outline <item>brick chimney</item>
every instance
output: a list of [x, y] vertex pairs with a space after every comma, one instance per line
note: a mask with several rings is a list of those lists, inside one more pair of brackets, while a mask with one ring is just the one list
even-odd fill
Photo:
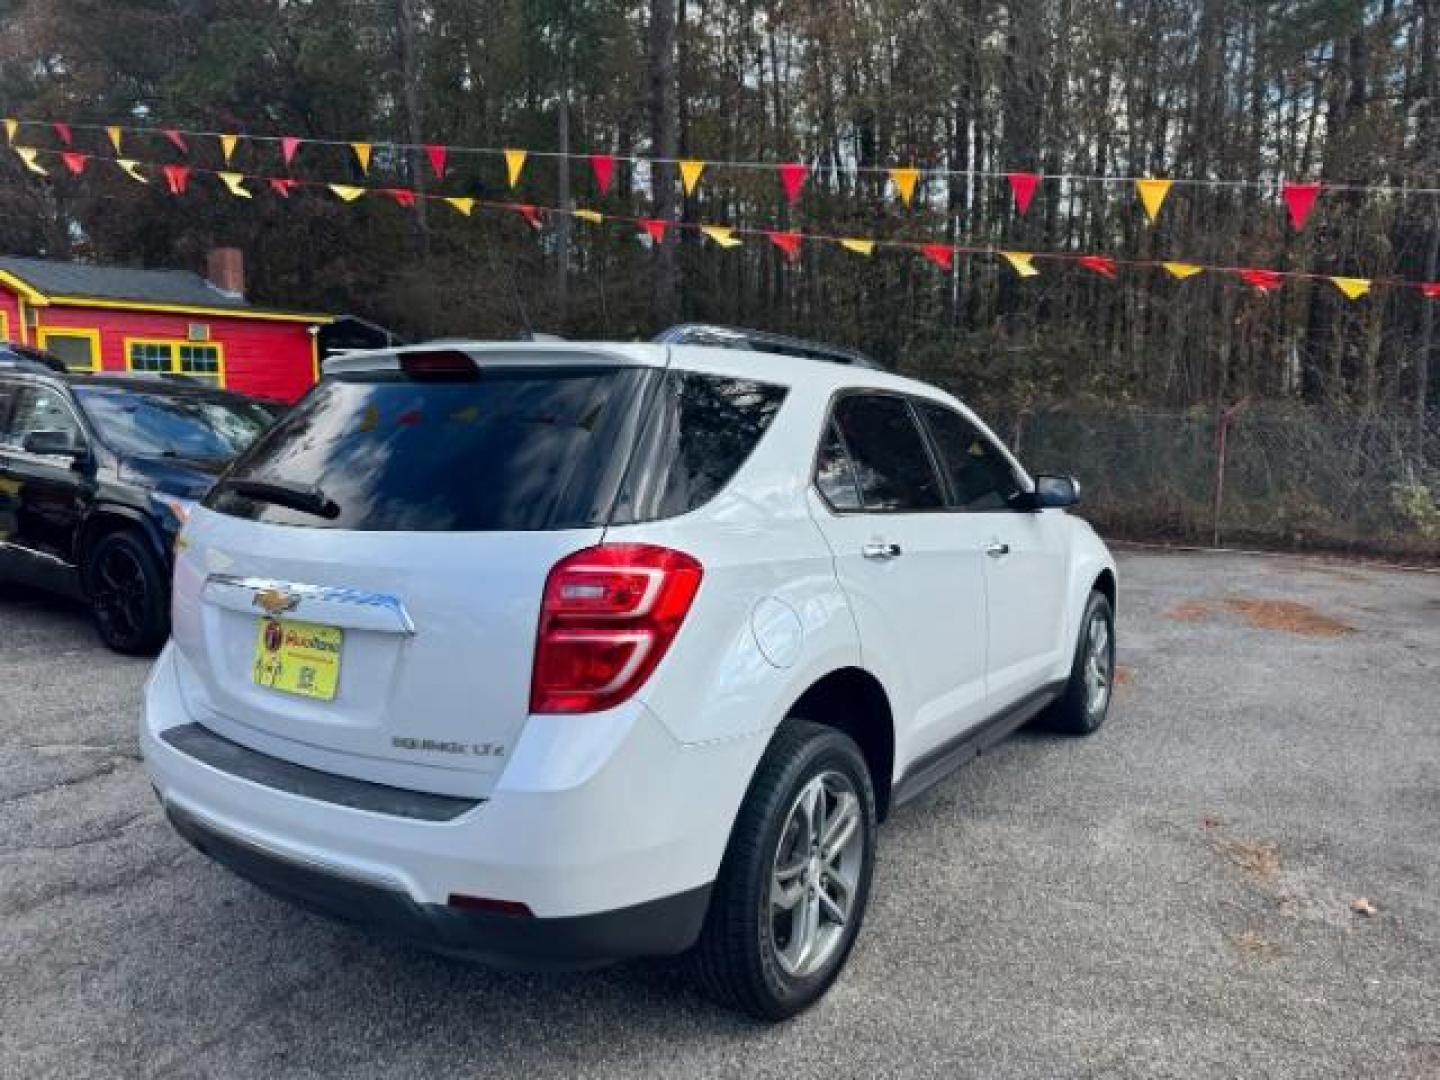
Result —
[[218, 247], [210, 250], [207, 257], [207, 277], [210, 283], [222, 291], [243, 298], [245, 288], [243, 254], [240, 249], [233, 247]]

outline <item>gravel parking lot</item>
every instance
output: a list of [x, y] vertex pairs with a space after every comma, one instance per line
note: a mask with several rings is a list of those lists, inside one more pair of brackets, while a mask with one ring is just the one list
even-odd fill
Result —
[[[576, 976], [508, 976], [449, 962], [303, 914], [250, 888], [188, 848], [162, 820], [138, 760], [134, 721], [146, 666], [100, 649], [82, 612], [15, 589], [0, 596], [0, 1076], [883, 1076], [1440, 1076], [1440, 576], [1274, 557], [1130, 552], [1121, 556], [1121, 687], [1107, 728], [1088, 741], [1021, 733], [898, 813], [883, 830], [875, 891], [862, 940], [842, 981], [820, 1006], [785, 1027], [765, 1028], [716, 1009], [690, 989], [678, 964], [640, 964]], [[1375, 914], [1351, 910], [1364, 897]]]

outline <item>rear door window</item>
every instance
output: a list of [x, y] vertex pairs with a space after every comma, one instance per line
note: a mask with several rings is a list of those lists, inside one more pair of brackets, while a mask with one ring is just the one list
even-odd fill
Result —
[[647, 408], [643, 433], [611, 520], [614, 525], [664, 519], [696, 510], [715, 496], [739, 470], [769, 428], [787, 393], [783, 387], [757, 381], [673, 370], [667, 374]]
[[[415, 381], [393, 372], [367, 372], [329, 378], [239, 459], [206, 501], [216, 511], [252, 520], [304, 526], [377, 531], [529, 531], [602, 525], [614, 498], [633, 436], [646, 369], [578, 367], [484, 369], [478, 376], [460, 381]], [[328, 509], [323, 515], [303, 509], [307, 499], [271, 501], [256, 492], [263, 484], [310, 494]]]
[[945, 502], [939, 477], [909, 405], [903, 398], [891, 395], [854, 394], [840, 399], [834, 410], [835, 423], [849, 452], [864, 509], [868, 511], [926, 511], [944, 508]]

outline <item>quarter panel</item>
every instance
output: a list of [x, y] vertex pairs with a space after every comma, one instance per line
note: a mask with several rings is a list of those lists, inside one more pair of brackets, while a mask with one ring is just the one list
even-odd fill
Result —
[[[830, 550], [805, 508], [810, 470], [827, 392], [802, 384], [792, 386], [771, 427], [727, 487], [716, 498], [692, 513], [661, 521], [614, 527], [606, 530], [605, 542], [653, 543], [684, 551], [701, 561], [705, 573], [695, 602], [667, 656], [638, 696], [682, 743], [700, 743], [773, 730], [802, 691], [830, 670], [859, 663], [859, 648], [853, 618], [835, 575]], [[799, 624], [799, 647], [789, 647], [782, 667], [761, 648], [754, 628], [756, 611], [767, 598], [794, 612]]]

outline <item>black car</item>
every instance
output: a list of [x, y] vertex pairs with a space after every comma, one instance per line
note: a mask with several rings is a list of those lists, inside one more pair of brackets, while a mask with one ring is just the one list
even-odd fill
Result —
[[125, 375], [66, 375], [31, 366], [0, 366], [0, 577], [82, 597], [90, 604], [101, 637], [108, 646], [122, 653], [143, 654], [157, 650], [168, 634], [169, 580], [173, 543], [190, 510], [232, 458], [274, 423], [273, 414], [254, 401], [200, 384]]

